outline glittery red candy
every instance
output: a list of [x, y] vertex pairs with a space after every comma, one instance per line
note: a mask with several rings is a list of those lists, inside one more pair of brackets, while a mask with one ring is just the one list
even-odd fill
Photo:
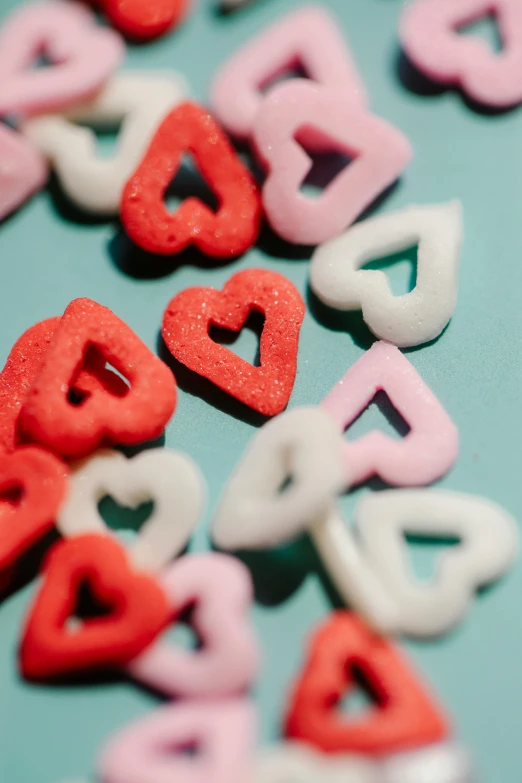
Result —
[[[48, 348], [20, 413], [19, 425], [27, 437], [64, 456], [77, 457], [90, 453], [100, 445], [111, 443], [133, 445], [159, 437], [174, 411], [176, 400], [176, 382], [169, 368], [146, 347], [130, 328], [108, 309], [88, 299], [77, 299], [68, 306]], [[130, 386], [123, 395], [115, 392], [115, 383], [83, 378], [82, 382], [87, 393], [86, 398], [77, 405], [69, 400], [71, 389], [77, 389], [77, 379], [85, 359], [93, 348], [102, 358], [93, 359], [87, 369], [96, 372], [101, 364], [108, 362], [129, 381]]]
[[[60, 321], [60, 317], [53, 317], [40, 322], [29, 328], [14, 344], [3, 370], [0, 374], [0, 451], [12, 452], [19, 444], [19, 435], [17, 431], [17, 423], [19, 414], [28, 392], [40, 367], [42, 360]], [[87, 358], [86, 364], [75, 384], [75, 390], [81, 393], [93, 393], [96, 388], [103, 388], [114, 394], [123, 394], [127, 387], [120, 377], [106, 368], [104, 362], [102, 367], [98, 355]]]
[[[360, 618], [348, 612], [339, 611], [331, 615], [328, 620], [314, 635], [305, 669], [294, 691], [286, 723], [286, 736], [309, 743], [325, 752], [339, 753], [388, 754], [440, 741], [448, 736], [449, 730], [445, 718], [394, 645], [388, 640], [375, 634], [364, 625]], [[370, 710], [367, 716], [350, 720], [337, 711], [337, 705], [344, 692], [354, 684], [350, 666], [355, 666], [367, 681], [378, 702], [377, 708]]]
[[5, 496], [13, 492], [20, 493], [19, 501], [14, 504], [5, 502], [0, 505], [0, 572], [3, 576], [14, 567], [19, 559], [53, 527], [56, 514], [65, 495], [66, 487], [66, 466], [51, 455], [36, 447], [22, 447], [12, 454], [0, 454], [0, 495]]
[[[174, 357], [195, 372], [203, 376], [245, 404], [265, 415], [274, 415], [281, 412], [288, 403], [296, 376], [299, 331], [304, 317], [305, 307], [299, 293], [292, 283], [278, 273], [257, 269], [247, 269], [232, 276], [221, 291], [211, 288], [197, 287], [184, 290], [173, 298], [164, 313], [162, 332], [166, 345]], [[260, 341], [260, 367], [253, 366], [222, 345], [215, 343], [209, 336], [209, 329], [212, 325], [238, 332], [252, 310], [265, 314], [265, 322]]]
[[113, 25], [127, 37], [142, 41], [152, 39], [162, 34], [179, 23], [188, 6], [188, 0], [101, 0], [100, 4]]
[[[132, 570], [123, 547], [109, 536], [90, 534], [76, 536], [58, 544], [51, 550], [44, 565], [43, 584], [29, 615], [20, 649], [20, 666], [25, 677], [32, 680], [52, 679], [86, 671], [123, 667], [147, 647], [168, 624], [171, 614], [165, 594], [152, 577]], [[110, 611], [107, 615], [85, 619], [80, 626], [72, 631], [67, 628], [67, 622], [74, 614], [80, 586], [88, 586], [94, 598]]]
[[[124, 188], [121, 205], [121, 219], [128, 234], [135, 243], [149, 252], [167, 255], [178, 253], [191, 243], [209, 256], [220, 258], [232, 257], [243, 253], [256, 241], [259, 231], [261, 215], [260, 195], [254, 179], [239, 158], [220, 127], [207, 110], [193, 103], [186, 102], [173, 110], [163, 121], [156, 133], [141, 164]], [[203, 176], [218, 197], [220, 209], [215, 213], [198, 198], [188, 197], [173, 214], [169, 212], [164, 203], [164, 196], [186, 153], [193, 155]]]

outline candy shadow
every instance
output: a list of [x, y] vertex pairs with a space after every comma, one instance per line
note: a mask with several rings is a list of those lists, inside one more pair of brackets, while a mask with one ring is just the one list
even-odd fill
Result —
[[0, 580], [0, 607], [3, 601], [7, 600], [19, 591], [27, 586], [37, 577], [41, 570], [45, 559], [48, 552], [54, 544], [58, 542], [59, 538], [57, 531], [54, 528], [33, 547], [27, 552], [19, 558], [13, 569], [6, 574], [2, 574]]
[[50, 197], [50, 203], [53, 210], [60, 219], [64, 221], [87, 227], [104, 225], [113, 222], [114, 217], [106, 215], [98, 215], [82, 209], [72, 202], [63, 190], [55, 174], [52, 173], [47, 185], [47, 191]]
[[327, 573], [308, 534], [304, 534], [300, 538], [275, 548], [263, 550], [240, 550], [229, 553], [238, 558], [249, 570], [253, 584], [255, 602], [267, 608], [274, 608], [288, 601], [302, 586], [308, 577], [314, 576], [318, 578], [327, 595], [332, 608], [343, 608], [344, 604], [329, 578]]
[[321, 325], [331, 331], [338, 332], [345, 332], [349, 334], [356, 345], [364, 350], [368, 350], [377, 339], [371, 332], [365, 323], [361, 311], [340, 311], [329, 307], [320, 301], [313, 291], [308, 282], [306, 292], [306, 298], [307, 306], [313, 318]]
[[169, 276], [182, 266], [191, 266], [203, 269], [213, 269], [223, 267], [237, 260], [237, 256], [223, 259], [216, 259], [206, 256], [192, 246], [187, 247], [184, 251], [172, 256], [162, 256], [146, 252], [137, 246], [126, 234], [121, 225], [114, 236], [108, 241], [107, 248], [109, 258], [118, 271], [137, 280], [157, 280]]
[[215, 4], [213, 5], [211, 13], [214, 18], [221, 21], [226, 21], [238, 14], [247, 13], [252, 11], [257, 3], [256, 0], [246, 0], [246, 2], [239, 7], [228, 7], [218, 0], [214, 0]]
[[395, 71], [401, 84], [410, 92], [420, 97], [439, 97], [445, 94], [452, 93], [458, 96], [469, 110], [475, 114], [493, 117], [506, 115], [518, 108], [519, 104], [505, 107], [494, 107], [479, 103], [468, 96], [457, 87], [444, 85], [433, 81], [421, 72], [402, 50], [398, 50], [396, 57]]
[[174, 374], [178, 386], [184, 391], [199, 398], [224, 413], [255, 427], [261, 427], [269, 418], [250, 408], [220, 389], [213, 383], [189, 369], [171, 355], [160, 332], [157, 343], [157, 352], [159, 356], [170, 368]]

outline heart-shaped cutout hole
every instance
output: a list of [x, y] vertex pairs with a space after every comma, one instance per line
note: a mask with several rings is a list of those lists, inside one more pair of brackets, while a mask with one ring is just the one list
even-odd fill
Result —
[[457, 25], [455, 29], [459, 34], [479, 37], [487, 43], [493, 52], [498, 54], [504, 50], [504, 43], [498, 22], [498, 15], [493, 11], [468, 23]]
[[432, 536], [423, 536], [418, 533], [404, 531], [403, 536], [405, 541], [408, 545], [410, 568], [414, 576], [419, 582], [430, 583], [435, 581], [436, 577], [437, 562], [443, 553], [449, 548], [461, 545], [462, 540], [459, 536], [441, 535], [440, 537]]

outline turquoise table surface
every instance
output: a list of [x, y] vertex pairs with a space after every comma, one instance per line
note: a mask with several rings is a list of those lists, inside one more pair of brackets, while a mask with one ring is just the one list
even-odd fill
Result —
[[[440, 486], [486, 496], [504, 505], [516, 517], [522, 517], [520, 389], [522, 384], [522, 109], [493, 114], [469, 105], [458, 92], [435, 89], [419, 80], [400, 58], [396, 32], [402, 0], [329, 0], [326, 4], [339, 20], [368, 88], [373, 110], [400, 128], [411, 140], [416, 155], [399, 183], [376, 208], [379, 213], [414, 203], [437, 203], [460, 197], [464, 208], [465, 233], [457, 311], [449, 327], [436, 342], [407, 352], [410, 360], [458, 424], [461, 438], [460, 459]], [[232, 264], [208, 262], [192, 251], [161, 264], [134, 252], [115, 221], [95, 221], [75, 211], [54, 184], [0, 226], [0, 359], [6, 359], [11, 345], [31, 323], [62, 312], [71, 299], [86, 295], [110, 307], [155, 351], [163, 310], [173, 294], [191, 285], [221, 286], [233, 272], [254, 265], [280, 272], [294, 282], [308, 303], [300, 345], [298, 374], [290, 405], [316, 404], [373, 341], [359, 315], [341, 318], [319, 306], [308, 293], [309, 249], [288, 246], [265, 230], [257, 247]], [[517, 565], [505, 580], [479, 595], [464, 623], [453, 633], [437, 642], [403, 643], [451, 717], [456, 735], [473, 753], [480, 783], [517, 783], [522, 777], [521, 713], [522, 709], [522, 569]], [[0, 604], [0, 781], [7, 783], [60, 783], [67, 780], [93, 781], [95, 756], [107, 737], [127, 722], [154, 709], [160, 700], [129, 682], [103, 682], [64, 687], [26, 685], [18, 676], [16, 653], [22, 619], [36, 587], [34, 581]], [[302, 662], [307, 636], [338, 602], [306, 538], [291, 546], [247, 558], [257, 587], [253, 615], [263, 650], [263, 670], [255, 689], [260, 728], [259, 743], [277, 739], [289, 688]], [[187, 75], [194, 97], [205, 101], [212, 76], [228, 55], [258, 29], [301, 3], [296, 0], [260, 0], [228, 17], [218, 13], [213, 0], [194, 0], [194, 9], [180, 29], [154, 44], [129, 48], [124, 69], [174, 69]], [[209, 486], [206, 516], [189, 549], [209, 549], [208, 526], [220, 492], [260, 421], [223, 395], [214, 394], [181, 373], [178, 409], [166, 432], [166, 445], [189, 453], [201, 467]], [[395, 290], [402, 292], [412, 283], [412, 256], [407, 254], [388, 270]], [[350, 438], [378, 425], [391, 434], [395, 430], [375, 405], [350, 430]], [[412, 546], [413, 567], [428, 579], [437, 550]], [[256, 336], [245, 329], [232, 348], [251, 360], [256, 352]], [[379, 490], [377, 481], [342, 498], [347, 522], [361, 492]], [[0, 0], [1, 13], [15, 7], [15, 0]], [[182, 187], [190, 191], [190, 177]]]

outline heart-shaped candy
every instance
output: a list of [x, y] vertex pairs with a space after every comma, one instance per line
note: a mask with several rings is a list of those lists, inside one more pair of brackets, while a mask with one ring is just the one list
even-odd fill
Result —
[[366, 102], [365, 88], [353, 62], [345, 37], [341, 33], [337, 22], [324, 6], [310, 5], [289, 13], [250, 40], [233, 54], [218, 71], [211, 88], [211, 104], [219, 120], [229, 132], [246, 140], [252, 133], [256, 117], [263, 102], [262, 88], [290, 68], [300, 65], [305, 69], [308, 76], [320, 85], [335, 89], [355, 106], [363, 108]]
[[321, 518], [316, 519], [310, 530], [310, 534], [323, 564], [338, 592], [347, 605], [361, 614], [372, 628], [381, 633], [394, 633], [398, 624], [398, 609], [381, 580], [378, 573], [367, 560], [347, 523], [345, 523], [337, 506], [333, 504]]
[[135, 568], [158, 572], [183, 550], [199, 520], [204, 506], [205, 489], [204, 480], [197, 466], [185, 454], [159, 448], [145, 451], [129, 459], [117, 451], [100, 452], [74, 467], [70, 475], [67, 496], [59, 512], [56, 524], [62, 535], [69, 537], [87, 533], [110, 533], [98, 509], [99, 501], [108, 494], [121, 505], [135, 508], [146, 501], [154, 501], [154, 510], [144, 524], [135, 542], [129, 551], [129, 556]]
[[170, 697], [178, 696], [193, 697], [228, 696], [251, 686], [259, 667], [259, 650], [257, 640], [246, 615], [252, 600], [252, 585], [248, 570], [237, 559], [216, 553], [186, 556], [171, 565], [161, 580], [161, 586], [171, 601], [173, 614], [177, 617], [190, 607], [194, 606], [191, 622], [204, 644], [201, 650], [185, 651], [159, 640], [129, 664], [128, 670], [136, 679]]
[[[479, 103], [501, 108], [508, 107], [522, 101], [522, 84], [520, 78], [522, 67], [522, 4], [517, 0], [417, 0], [405, 6], [400, 25], [400, 39], [406, 53], [416, 67], [436, 82], [460, 86], [468, 96]], [[496, 16], [503, 43], [502, 53], [495, 53], [479, 36], [471, 37], [460, 35], [457, 29], [493, 12]]]
[[[345, 230], [402, 172], [413, 155], [408, 140], [387, 122], [367, 112], [346, 98], [344, 91], [329, 89], [315, 84], [308, 80], [298, 79], [283, 84], [271, 90], [264, 100], [255, 121], [253, 138], [257, 152], [269, 171], [262, 190], [263, 204], [272, 228], [284, 239], [293, 243], [314, 245], [328, 240]], [[328, 151], [341, 153], [354, 160], [342, 170], [317, 198], [310, 198], [299, 191], [313, 163], [300, 142], [311, 146], [300, 134], [304, 128], [308, 137], [312, 128], [315, 139], [322, 139]]]
[[458, 430], [434, 395], [399, 349], [388, 343], [382, 341], [376, 343], [355, 363], [321, 403], [337, 423], [341, 431], [349, 427], [372, 400], [378, 391], [385, 391], [392, 404], [410, 426], [410, 431], [399, 442], [375, 430], [353, 442], [344, 441], [344, 455], [348, 482], [354, 485], [364, 481], [376, 474], [390, 484], [409, 486], [428, 484], [441, 477], [454, 463], [458, 450]]
[[[227, 699], [215, 701], [182, 702], [160, 707], [150, 714], [126, 727], [110, 741], [102, 752], [98, 765], [100, 783], [208, 783], [245, 783], [248, 779], [255, 736], [256, 716], [254, 706], [246, 699]], [[196, 745], [196, 757], [187, 757], [182, 750]]]
[[[19, 444], [18, 419], [21, 409], [60, 321], [59, 316], [41, 321], [29, 328], [17, 341], [12, 348], [0, 377], [0, 449], [11, 453]], [[85, 365], [75, 382], [74, 390], [81, 395], [92, 394], [99, 390], [104, 390], [116, 395], [122, 395], [127, 387], [120, 377], [105, 367], [105, 362], [95, 354], [86, 358]]]
[[[218, 258], [229, 258], [245, 252], [255, 241], [259, 233], [262, 209], [256, 182], [237, 154], [220, 127], [206, 109], [194, 103], [186, 102], [171, 111], [160, 125], [141, 163], [124, 188], [121, 204], [121, 218], [126, 231], [133, 241], [148, 252], [169, 255], [180, 252], [192, 243], [206, 255]], [[188, 197], [174, 213], [169, 212], [164, 202], [165, 192], [179, 169], [183, 155], [189, 153], [193, 156], [203, 176], [216, 195], [219, 203], [216, 213], [197, 198]]]
[[473, 783], [476, 779], [472, 769], [469, 755], [463, 747], [454, 742], [449, 741], [431, 745], [417, 750], [404, 753], [395, 754], [384, 760], [379, 769], [379, 783]]
[[[62, 455], [80, 457], [106, 442], [133, 445], [159, 437], [174, 411], [176, 400], [176, 385], [174, 377], [168, 367], [148, 349], [134, 333], [110, 310], [89, 299], [76, 299], [68, 306], [51, 341], [33, 384], [28, 393], [19, 418], [21, 428], [29, 438]], [[93, 347], [128, 380], [130, 387], [122, 397], [102, 388], [95, 389], [80, 405], [74, 405], [68, 398], [83, 363], [89, 347]]]
[[[162, 119], [182, 98], [186, 91], [184, 80], [180, 75], [152, 72], [125, 72], [114, 75], [91, 101], [68, 110], [61, 114], [39, 116], [26, 121], [22, 126], [23, 133], [46, 154], [52, 164], [62, 187], [70, 199], [80, 207], [94, 213], [109, 214], [118, 213], [124, 185], [137, 166]], [[112, 127], [123, 121], [114, 156], [110, 158], [100, 157], [97, 152], [96, 134], [91, 129], [74, 123], [88, 123], [95, 127]]]
[[26, 552], [53, 527], [57, 513], [66, 491], [66, 466], [51, 455], [38, 448], [32, 447], [22, 447], [12, 454], [0, 454], [0, 495], [16, 491], [21, 493], [20, 501], [12, 507], [7, 503], [0, 504], [0, 575], [8, 572], [15, 566], [19, 558]]
[[[233, 275], [221, 291], [205, 287], [189, 288], [176, 295], [167, 306], [163, 317], [162, 334], [167, 347], [175, 358], [245, 404], [265, 415], [275, 415], [285, 408], [290, 397], [296, 376], [299, 332], [305, 313], [305, 306], [298, 291], [289, 280], [277, 273], [259, 269], [246, 269]], [[222, 345], [216, 343], [208, 336], [211, 325], [239, 332], [251, 311], [264, 313], [265, 322], [260, 341], [260, 367], [253, 366]]]
[[[363, 551], [398, 608], [398, 625], [396, 630], [415, 636], [425, 637], [445, 633], [461, 621], [470, 608], [476, 589], [500, 578], [512, 565], [518, 553], [519, 543], [518, 529], [512, 517], [499, 506], [483, 498], [448, 491], [431, 489], [393, 490], [365, 496], [357, 506], [355, 517]], [[436, 568], [434, 580], [428, 583], [417, 581], [408, 565], [407, 543], [404, 538], [406, 531], [431, 538], [458, 537], [461, 542], [441, 555]]]
[[[25, 677], [32, 680], [55, 678], [87, 671], [111, 668], [121, 668], [145, 649], [169, 621], [169, 608], [165, 594], [152, 577], [132, 570], [123, 547], [107, 535], [81, 535], [59, 543], [50, 552], [45, 562], [42, 585], [27, 619], [20, 650], [20, 666]], [[96, 599], [109, 605], [110, 613], [100, 618], [87, 619], [74, 631], [67, 629], [67, 622], [74, 611], [79, 589], [84, 584], [88, 585]]]
[[186, 11], [189, 4], [189, 0], [131, 0], [98, 0], [111, 22], [117, 29], [130, 38], [142, 41], [151, 39], [161, 35], [179, 23]]
[[[340, 310], [362, 310], [365, 322], [376, 336], [401, 347], [413, 346], [435, 339], [442, 331], [453, 314], [456, 305], [462, 226], [460, 201], [438, 206], [410, 207], [402, 211], [378, 216], [355, 225], [344, 234], [322, 245], [315, 251], [310, 268], [311, 288], [323, 303]], [[405, 250], [418, 243], [417, 281], [413, 291], [402, 296], [393, 296], [385, 273], [378, 270], [360, 270], [368, 261]]]
[[[84, 100], [96, 91], [117, 67], [124, 57], [124, 44], [119, 35], [111, 30], [96, 26], [94, 18], [83, 5], [58, 1], [29, 4], [13, 11], [0, 28], [0, 115], [19, 114], [28, 116], [43, 112], [59, 109], [69, 104]], [[54, 64], [44, 68], [30, 69], [30, 65], [43, 51]]]
[[[354, 752], [380, 756], [425, 745], [445, 739], [448, 733], [446, 721], [431, 697], [420, 683], [411, 667], [387, 638], [376, 635], [367, 628], [355, 614], [337, 611], [314, 634], [305, 667], [293, 692], [286, 721], [286, 736], [306, 742], [328, 753]], [[350, 669], [354, 666], [361, 672], [378, 699], [378, 705], [362, 718], [347, 719], [337, 713], [336, 706], [346, 689], [353, 685], [354, 679]]]
[[263, 749], [256, 755], [253, 772], [253, 783], [319, 783], [381, 783], [376, 762], [363, 757], [345, 754], [328, 755], [316, 751], [308, 745], [295, 742], [281, 742]]
[[7, 216], [28, 200], [33, 194], [44, 186], [47, 180], [48, 172], [48, 167], [45, 159], [38, 149], [21, 135], [2, 124], [0, 128], [0, 220]]
[[[336, 426], [325, 411], [310, 407], [286, 411], [267, 423], [254, 435], [244, 456], [226, 486], [213, 521], [212, 538], [220, 549], [254, 549], [277, 545], [295, 537], [309, 526], [312, 521], [330, 507], [332, 501], [345, 486], [344, 473], [342, 466], [342, 442]], [[293, 483], [283, 491], [278, 490], [289, 476]]]

